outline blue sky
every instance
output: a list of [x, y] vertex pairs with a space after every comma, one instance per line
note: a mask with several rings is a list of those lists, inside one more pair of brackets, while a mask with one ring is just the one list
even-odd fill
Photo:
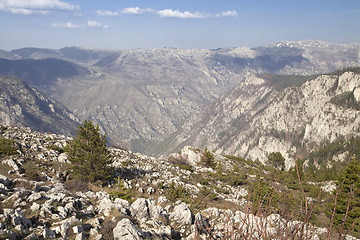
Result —
[[0, 49], [8, 50], [25, 47], [61, 48], [67, 46], [74, 46], [109, 49], [156, 48], [168, 47], [183, 48], [202, 48], [209, 49], [240, 46], [253, 47], [270, 44], [282, 41], [319, 40], [335, 43], [360, 43], [360, 0], [208, 0], [69, 0], [0, 0]]

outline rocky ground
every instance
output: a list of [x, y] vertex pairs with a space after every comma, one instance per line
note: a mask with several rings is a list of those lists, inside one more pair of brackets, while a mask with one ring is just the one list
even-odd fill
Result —
[[114, 160], [117, 178], [103, 187], [73, 179], [70, 166], [63, 148], [71, 138], [60, 135], [34, 132], [27, 128], [0, 126], [0, 132], [3, 138], [12, 139], [17, 147], [17, 154], [0, 158], [0, 239], [211, 239], [284, 239], [297, 235], [300, 239], [307, 234], [307, 239], [320, 239], [327, 234], [327, 229], [313, 226], [307, 223], [283, 218], [278, 214], [264, 211], [254, 215], [249, 202], [248, 189], [241, 181], [255, 181], [251, 163], [244, 161], [240, 164], [237, 160], [215, 155], [214, 161], [221, 167], [221, 179], [216, 177], [220, 170], [200, 166], [202, 151], [189, 147], [184, 148], [180, 153], [170, 155], [167, 159], [157, 159], [115, 148], [108, 148]]

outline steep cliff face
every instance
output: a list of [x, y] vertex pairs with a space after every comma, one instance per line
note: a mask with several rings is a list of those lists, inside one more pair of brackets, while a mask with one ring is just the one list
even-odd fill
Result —
[[[270, 152], [281, 152], [287, 160], [287, 166], [292, 166], [295, 154], [299, 154], [299, 150], [308, 150], [312, 147], [327, 141], [333, 141], [340, 137], [347, 137], [360, 134], [360, 72], [344, 72], [337, 75], [322, 75], [310, 80], [298, 78], [297, 82], [306, 81], [299, 86], [281, 88], [281, 81], [289, 82], [284, 76], [268, 75], [253, 75], [249, 77], [213, 104], [184, 124], [182, 131], [172, 139], [168, 139], [169, 146], [177, 146], [168, 152], [174, 151], [185, 145], [191, 145], [202, 148], [207, 147], [212, 149], [219, 153], [244, 156], [265, 161]], [[295, 76], [288, 76], [289, 80]]]
[[35, 130], [43, 132], [49, 132], [61, 134], [71, 135], [75, 134], [74, 130], [78, 124], [77, 118], [58, 102], [47, 98], [47, 97], [19, 79], [5, 76], [0, 76], [0, 123], [3, 124], [30, 127]]

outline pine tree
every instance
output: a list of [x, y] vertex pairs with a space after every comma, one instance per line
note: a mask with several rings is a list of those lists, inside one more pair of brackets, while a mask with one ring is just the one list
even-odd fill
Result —
[[348, 164], [344, 171], [340, 176], [337, 182], [339, 188], [339, 192], [337, 198], [336, 208], [334, 218], [334, 223], [339, 229], [352, 230], [355, 232], [359, 233], [360, 229], [359, 219], [360, 217], [360, 162], [354, 157], [352, 161]]
[[106, 135], [101, 135], [100, 130], [98, 125], [95, 127], [91, 121], [85, 121], [82, 127], [80, 124], [78, 131], [76, 129], [77, 136], [67, 145], [66, 149], [70, 162], [73, 163], [73, 172], [82, 180], [89, 181], [93, 182], [98, 180], [103, 181], [108, 179], [111, 175], [111, 170], [109, 164], [112, 162], [109, 156], [108, 152], [106, 148]]
[[208, 151], [206, 147], [201, 157], [200, 162], [201, 162], [203, 166], [213, 168], [216, 166], [214, 159], [214, 155], [209, 151]]
[[273, 167], [277, 169], [284, 170], [285, 166], [285, 159], [280, 152], [273, 152], [268, 155], [268, 161]]

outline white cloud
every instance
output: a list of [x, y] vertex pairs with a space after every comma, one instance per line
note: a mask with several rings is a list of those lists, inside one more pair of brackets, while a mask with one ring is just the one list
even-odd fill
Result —
[[201, 18], [205, 18], [206, 17], [202, 14], [198, 12], [192, 13], [188, 11], [181, 12], [178, 10], [166, 9], [156, 12], [158, 13], [160, 17], [169, 18], [169, 17], [174, 18], [184, 18], [182, 19], [191, 18], [197, 18], [197, 19]]
[[121, 14], [127, 14], [140, 15], [147, 12], [154, 12], [154, 10], [149, 8], [143, 9], [142, 9], [138, 7], [132, 7], [128, 8], [125, 8], [119, 11], [107, 11], [99, 10], [95, 13], [100, 16], [118, 16]]
[[70, 22], [64, 23], [54, 23], [50, 25], [51, 27], [61, 29], [88, 29], [101, 28], [106, 29], [109, 27], [106, 25], [104, 25], [100, 23], [95, 21], [91, 21], [89, 20], [86, 24], [78, 25], [74, 24]]
[[79, 11], [80, 9], [79, 5], [70, 4], [59, 0], [0, 0], [0, 11], [4, 11], [16, 14], [30, 15], [31, 14], [40, 14], [44, 15], [49, 14], [51, 10], [56, 10], [75, 11]]
[[133, 7], [131, 8], [125, 8], [121, 10], [121, 13], [128, 14], [134, 14], [138, 15], [143, 13], [146, 10], [141, 9], [138, 7]]
[[221, 16], [228, 17], [237, 17], [238, 15], [239, 14], [235, 11], [226, 11], [222, 13], [218, 16], [221, 17]]
[[102, 25], [101, 23], [94, 21], [88, 21], [87, 24], [88, 27], [93, 28], [103, 28], [105, 29], [109, 27], [106, 25]]
[[82, 27], [79, 25], [75, 25], [70, 22], [66, 22], [68, 23], [57, 23], [51, 24], [51, 27], [62, 29], [79, 29]]
[[119, 14], [118, 12], [114, 11], [115, 12], [111, 11], [105, 11], [99, 10], [95, 13], [97, 13], [97, 15], [102, 16], [118, 16]]

